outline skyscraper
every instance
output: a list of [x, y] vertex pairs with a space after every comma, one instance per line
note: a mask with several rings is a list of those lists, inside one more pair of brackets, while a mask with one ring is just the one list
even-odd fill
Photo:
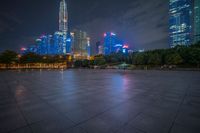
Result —
[[86, 32], [78, 30], [75, 30], [71, 33], [72, 37], [72, 52], [74, 56], [75, 59], [87, 59], [90, 55], [90, 39], [87, 34]]
[[103, 51], [100, 51], [103, 49], [101, 49], [103, 46], [101, 42], [99, 41], [97, 42], [96, 43], [95, 54], [98, 55], [99, 54], [103, 54]]
[[172, 47], [172, 48], [178, 45], [183, 45], [187, 46], [191, 44], [193, 41], [193, 4], [193, 0], [170, 0], [169, 15], [170, 15], [169, 22], [169, 27], [170, 43], [170, 47]]
[[194, 41], [195, 43], [199, 41], [200, 41], [200, 0], [194, 0]]
[[61, 0], [60, 4], [59, 19], [59, 31], [62, 32], [63, 36], [62, 53], [65, 54], [70, 52], [68, 51], [67, 50], [67, 45], [68, 29], [68, 13], [67, 4], [65, 0]]
[[68, 17], [67, 4], [65, 0], [61, 0], [60, 4], [59, 19], [59, 31], [61, 31], [67, 33], [68, 31]]
[[112, 53], [116, 53], [122, 51], [123, 43], [117, 36], [116, 34], [111, 32], [106, 32], [108, 33], [104, 33], [104, 54], [107, 55], [111, 54]]

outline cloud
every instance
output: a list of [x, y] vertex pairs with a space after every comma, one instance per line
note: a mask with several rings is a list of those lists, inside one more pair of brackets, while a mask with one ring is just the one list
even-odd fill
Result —
[[[69, 1], [69, 7], [70, 29], [76, 28], [88, 32], [92, 40], [93, 47], [95, 43], [103, 38], [103, 33], [109, 31], [116, 32], [120, 38], [121, 38], [133, 48], [140, 49], [145, 49], [168, 48], [168, 4], [169, 0], [121, 0], [88, 0], [80, 1], [77, 0], [73, 1]], [[19, 10], [13, 6], [13, 8], [8, 8], [7, 12], [11, 13], [4, 13], [0, 12], [0, 35], [1, 47], [7, 48], [20, 47], [21, 45], [33, 43], [29, 37], [39, 34], [42, 32], [52, 32], [57, 29], [55, 28], [57, 24], [56, 18], [58, 11], [59, 2], [49, 2], [48, 6], [45, 1], [38, 2], [34, 1], [31, 1], [32, 3], [23, 0], [20, 3], [20, 7], [24, 7], [25, 9]], [[48, 7], [46, 9], [44, 12], [44, 5]], [[27, 8], [27, 12], [21, 12]], [[56, 8], [54, 10], [48, 10], [53, 8], [54, 7]], [[54, 17], [50, 17], [53, 13]], [[54, 4], [57, 3], [57, 8]], [[21, 16], [22, 20], [18, 17]], [[18, 15], [16, 18], [16, 13]], [[9, 6], [12, 4], [8, 4]], [[25, 36], [24, 38], [21, 36]]]
[[9, 39], [8, 38], [10, 37], [2, 38], [1, 40], [1, 44], [0, 51], [8, 49], [16, 51], [19, 51], [21, 47], [27, 47], [35, 43], [35, 39], [39, 37], [37, 36], [30, 36], [26, 35], [23, 35], [19, 36], [15, 36]]
[[0, 34], [5, 32], [8, 31], [14, 31], [14, 27], [17, 25], [21, 24], [22, 22], [22, 21], [13, 15], [8, 13], [4, 13], [0, 12]]
[[144, 0], [139, 0], [127, 3], [129, 6], [125, 9], [121, 9], [117, 12], [113, 12], [113, 15], [104, 16], [100, 16], [96, 18], [78, 26], [76, 27], [89, 32], [93, 40], [93, 43], [99, 39], [98, 37], [102, 36], [103, 33], [107, 31], [114, 31], [118, 33], [118, 35], [131, 45], [133, 47], [139, 49], [147, 49], [164, 48], [168, 47], [168, 30], [168, 0], [159, 0], [161, 1], [155, 0], [148, 1]]

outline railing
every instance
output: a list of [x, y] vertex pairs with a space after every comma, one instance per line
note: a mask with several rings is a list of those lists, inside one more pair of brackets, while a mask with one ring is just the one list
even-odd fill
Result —
[[67, 64], [63, 63], [51, 64], [35, 63], [36, 64], [32, 63], [30, 64], [0, 64], [0, 69], [67, 69], [69, 66]]

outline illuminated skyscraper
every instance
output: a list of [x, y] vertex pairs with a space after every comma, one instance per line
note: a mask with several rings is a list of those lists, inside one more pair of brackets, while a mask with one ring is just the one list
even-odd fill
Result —
[[170, 5], [169, 12], [170, 16], [169, 21], [170, 47], [172, 47], [172, 48], [178, 45], [183, 45], [187, 46], [191, 44], [193, 39], [192, 40], [193, 34], [193, 0], [170, 0]]
[[96, 41], [96, 46], [95, 53], [96, 55], [101, 54], [103, 54], [103, 45], [99, 40], [97, 43]]
[[60, 3], [59, 19], [59, 30], [66, 33], [68, 32], [68, 17], [67, 4], [65, 0], [62, 0]]
[[74, 56], [75, 59], [79, 58], [80, 59], [87, 59], [90, 55], [90, 39], [87, 34], [86, 32], [78, 30], [75, 30], [71, 33], [72, 37], [72, 52]]
[[62, 34], [63, 39], [62, 44], [62, 53], [65, 54], [70, 52], [67, 50], [67, 45], [68, 29], [68, 15], [67, 4], [65, 0], [61, 0], [60, 4], [59, 19], [59, 31], [62, 32], [63, 36]]
[[194, 41], [196, 42], [200, 41], [200, 0], [194, 0]]
[[117, 36], [116, 34], [111, 32], [106, 32], [108, 33], [104, 33], [104, 54], [107, 55], [111, 54], [112, 53], [116, 53], [122, 51], [123, 43]]

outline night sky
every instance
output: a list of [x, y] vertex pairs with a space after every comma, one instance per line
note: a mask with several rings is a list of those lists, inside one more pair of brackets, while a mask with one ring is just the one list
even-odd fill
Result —
[[[107, 31], [111, 31], [116, 33], [126, 42], [133, 48], [140, 49], [149, 49], [168, 48], [168, 4], [169, 0], [67, 0], [68, 5], [70, 29], [79, 29], [88, 32], [92, 40], [92, 45], [94, 46], [96, 41], [102, 40], [103, 33]], [[59, 6], [60, 0], [5, 0], [0, 2], [0, 51], [7, 49], [15, 50], [16, 51], [23, 47], [33, 43], [36, 38], [42, 34], [51, 34], [55, 32], [58, 28], [58, 20]]]

